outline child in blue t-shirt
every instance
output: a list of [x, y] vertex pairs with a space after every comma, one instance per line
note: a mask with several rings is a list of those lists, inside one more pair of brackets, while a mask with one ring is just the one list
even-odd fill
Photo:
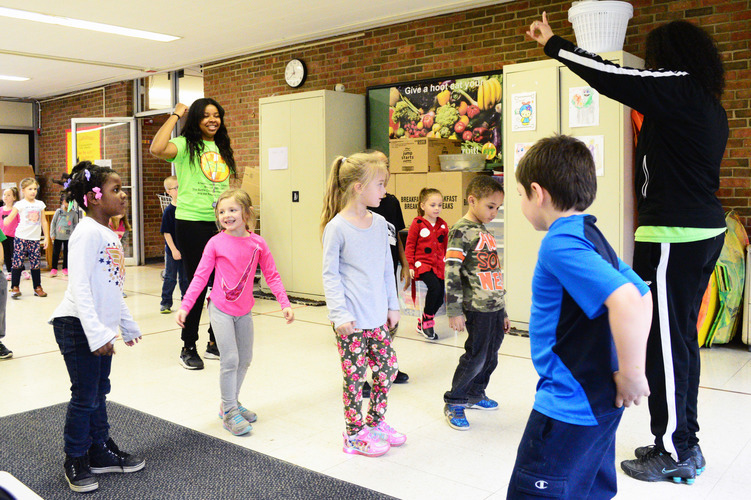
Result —
[[536, 230], [548, 232], [541, 243], [532, 282], [532, 303], [529, 330], [532, 361], [540, 377], [532, 412], [520, 444], [508, 491], [508, 499], [526, 498], [531, 494], [540, 493], [557, 498], [612, 498], [617, 492], [615, 465], [615, 433], [625, 407], [650, 394], [645, 372], [646, 344], [651, 321], [652, 301], [648, 286], [616, 254], [595, 224], [595, 217], [583, 213], [595, 199], [597, 183], [592, 155], [584, 143], [566, 135], [541, 139], [527, 151], [517, 167], [516, 177], [522, 212]]
[[160, 313], [170, 314], [173, 303], [173, 292], [178, 280], [181, 293], [181, 301], [189, 285], [181, 254], [176, 244], [175, 235], [175, 218], [178, 189], [178, 181], [176, 176], [170, 176], [164, 179], [164, 188], [171, 198], [171, 202], [165, 209], [163, 213], [160, 231], [165, 239], [165, 262], [164, 279], [161, 296]]

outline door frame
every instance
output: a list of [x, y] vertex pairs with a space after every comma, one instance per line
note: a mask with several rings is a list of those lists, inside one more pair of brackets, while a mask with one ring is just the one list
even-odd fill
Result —
[[123, 186], [123, 189], [130, 190], [130, 204], [133, 216], [130, 221], [132, 226], [133, 250], [133, 256], [125, 259], [125, 265], [142, 265], [144, 261], [144, 243], [142, 235], [143, 218], [141, 206], [141, 201], [143, 197], [142, 188], [142, 174], [140, 166], [136, 136], [136, 120], [132, 117], [99, 117], [97, 118], [71, 118], [71, 125], [72, 149], [73, 159], [77, 158], [77, 141], [75, 140], [78, 126], [86, 124], [127, 124], [130, 132], [130, 142], [131, 186]]

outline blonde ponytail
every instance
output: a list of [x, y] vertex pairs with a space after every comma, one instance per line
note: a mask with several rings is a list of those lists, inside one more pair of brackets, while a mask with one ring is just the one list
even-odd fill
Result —
[[388, 171], [386, 163], [383, 159], [383, 153], [357, 153], [348, 157], [338, 156], [331, 165], [330, 172], [324, 199], [320, 230], [322, 235], [326, 226], [352, 199], [355, 193], [353, 188], [356, 183], [366, 185], [375, 179], [378, 173], [383, 172], [388, 176]]

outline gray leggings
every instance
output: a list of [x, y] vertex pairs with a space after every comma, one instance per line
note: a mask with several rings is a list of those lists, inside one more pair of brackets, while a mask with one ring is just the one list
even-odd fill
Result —
[[215, 335], [218, 348], [220, 352], [220, 387], [223, 409], [226, 412], [238, 407], [239, 392], [252, 359], [253, 341], [253, 333], [252, 312], [237, 317], [224, 313], [215, 306], [213, 302], [209, 302], [208, 308], [211, 325]]

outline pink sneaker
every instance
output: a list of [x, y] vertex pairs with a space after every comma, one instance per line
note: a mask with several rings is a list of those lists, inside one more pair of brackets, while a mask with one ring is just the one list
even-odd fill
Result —
[[343, 435], [344, 441], [344, 445], [343, 449], [344, 453], [355, 454], [372, 457], [377, 457], [382, 455], [389, 451], [391, 445], [386, 441], [382, 440], [374, 434], [371, 433], [369, 427], [364, 427], [359, 433], [353, 436], [347, 436], [345, 432]]
[[22, 270], [22, 278], [25, 280], [30, 280], [31, 278], [30, 274], [28, 271], [24, 270], [23, 272]]
[[50, 277], [56, 277], [58, 273], [57, 269], [52, 269], [50, 272]]
[[7, 281], [11, 281], [12, 277], [10, 273], [9, 272], [6, 276]]
[[396, 447], [405, 443], [407, 438], [405, 434], [400, 433], [387, 424], [385, 421], [381, 421], [376, 427], [370, 428], [370, 434], [377, 436], [381, 439], [388, 442], [390, 446]]
[[63, 275], [68, 276], [68, 269], [66, 268], [65, 267], [62, 271]]

